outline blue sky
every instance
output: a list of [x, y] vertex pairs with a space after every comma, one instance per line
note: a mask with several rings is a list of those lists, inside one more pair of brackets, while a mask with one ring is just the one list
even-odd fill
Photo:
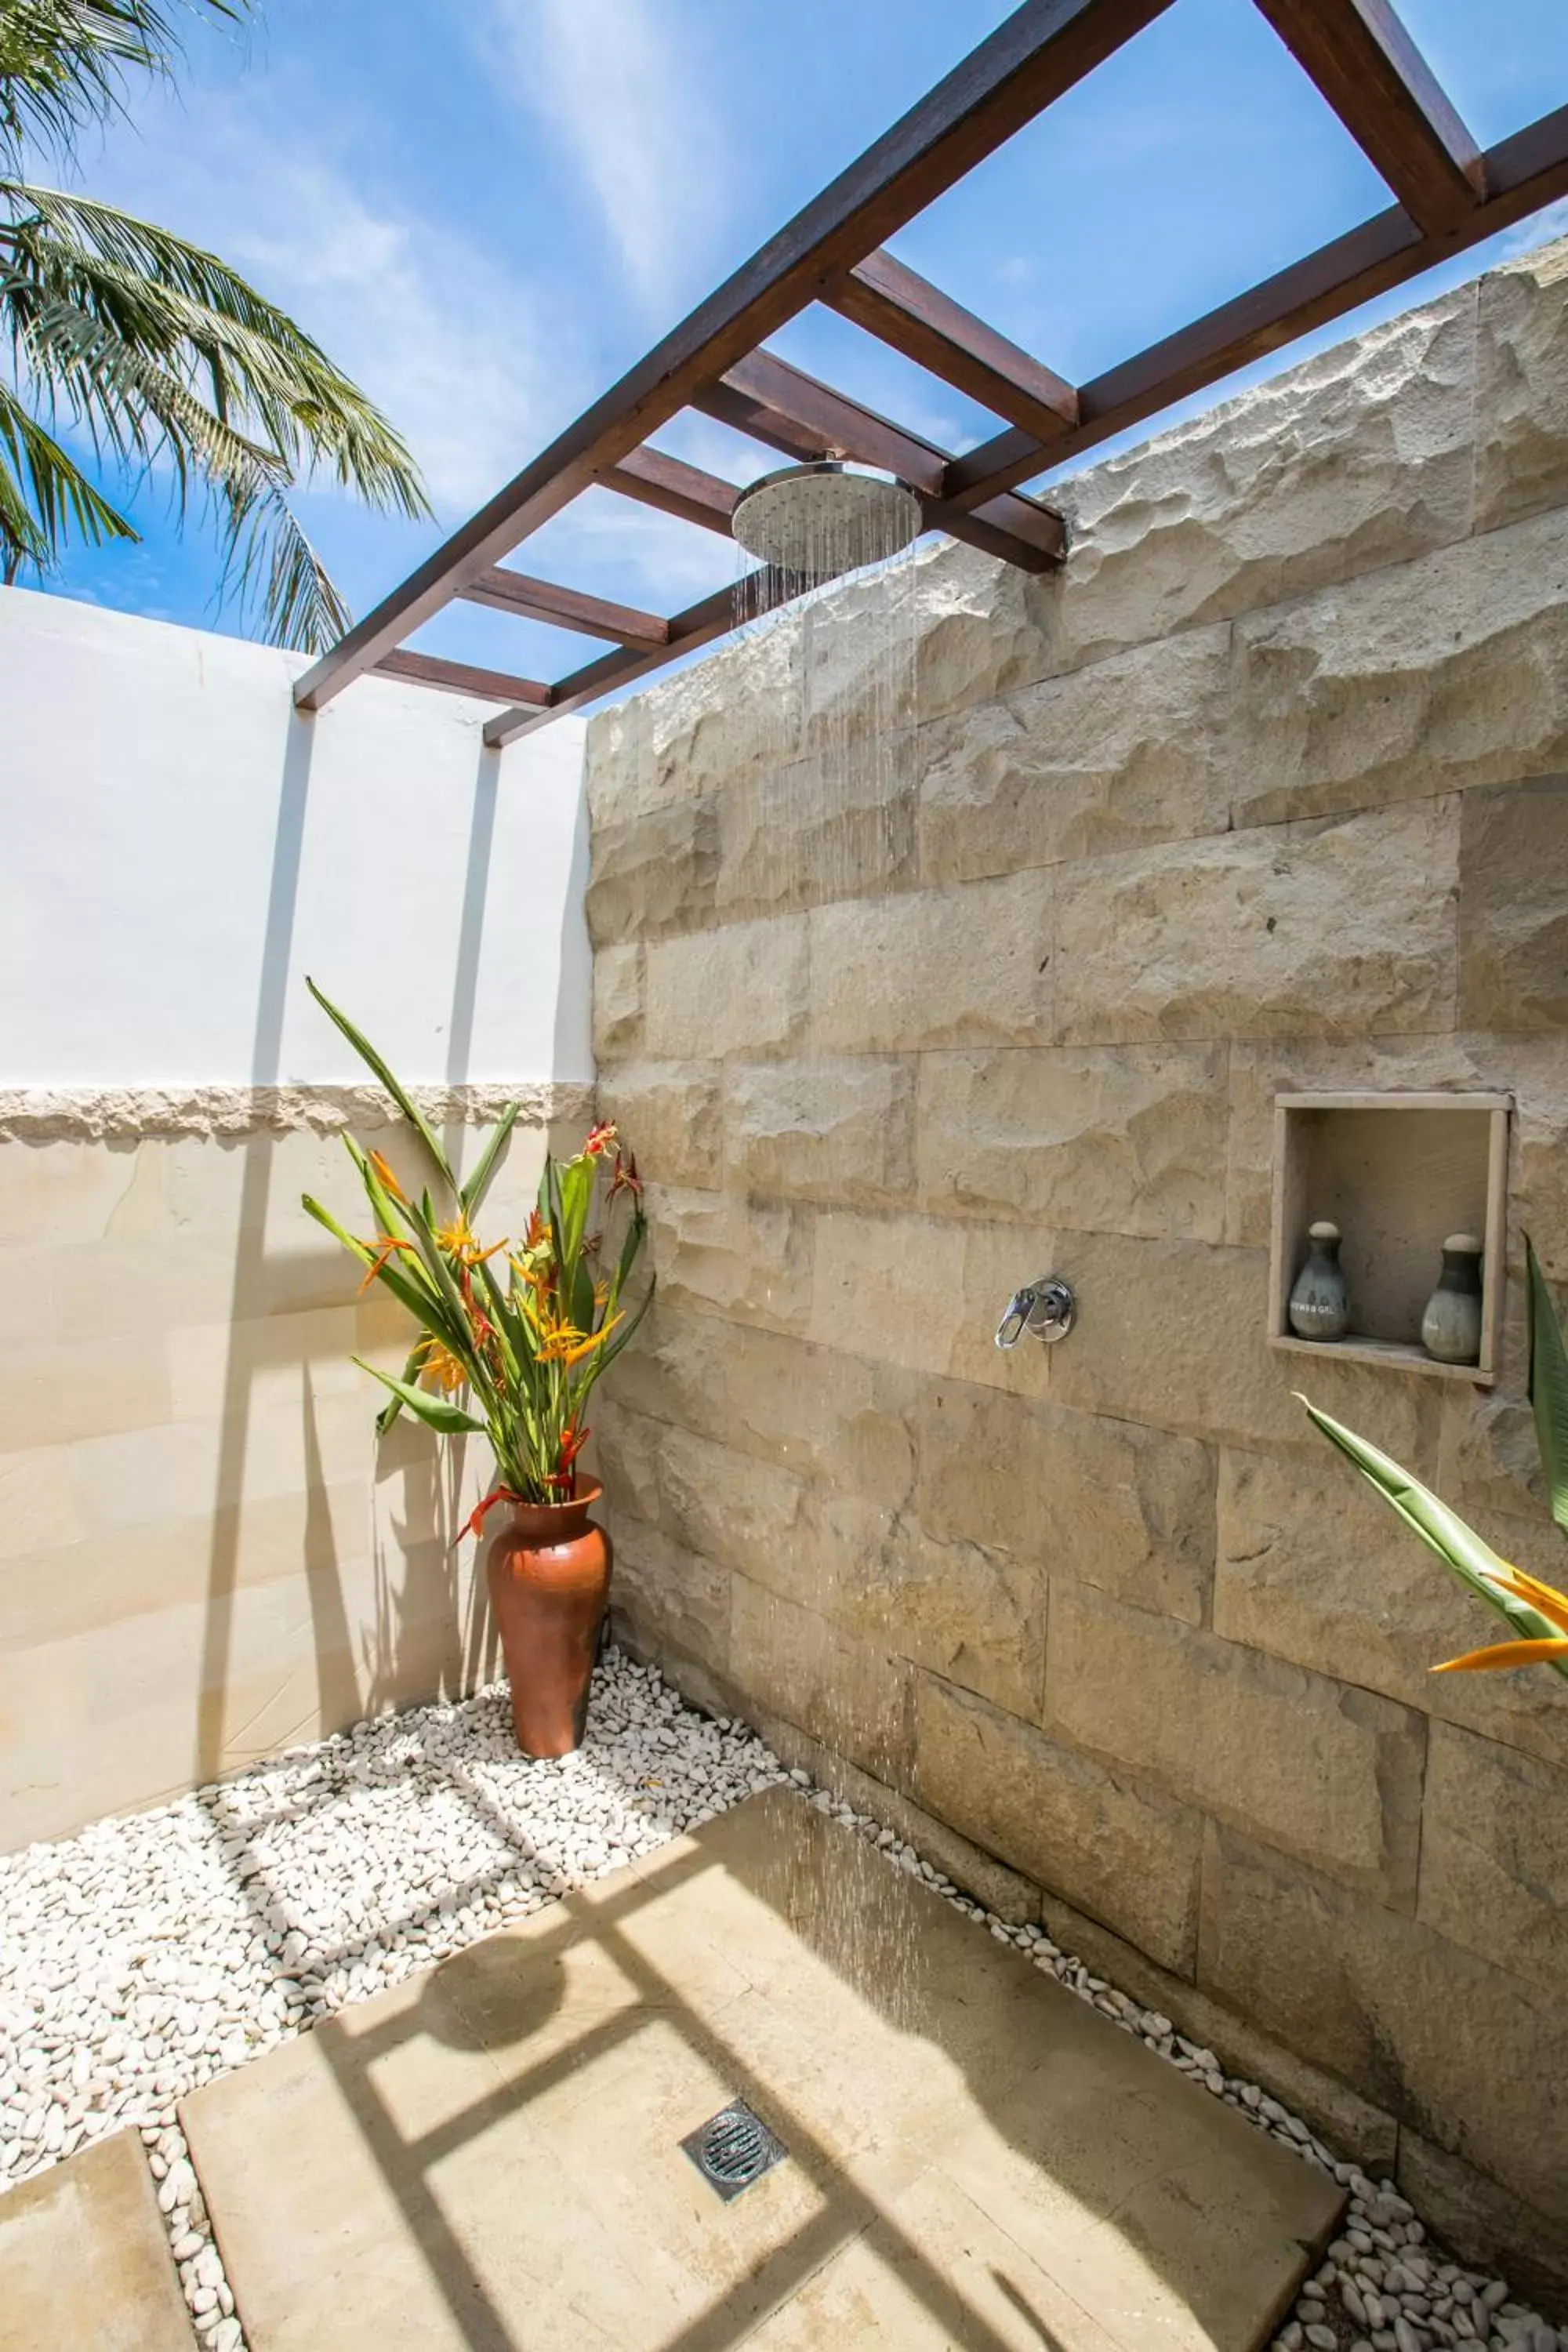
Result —
[[[179, 90], [134, 93], [132, 121], [88, 142], [81, 173], [89, 187], [217, 249], [310, 329], [401, 425], [426, 472], [438, 523], [393, 523], [326, 492], [305, 492], [300, 510], [356, 611], [365, 609], [1009, 12], [998, 0], [268, 0], [243, 37], [200, 31]], [[1071, 379], [1089, 377], [1385, 205], [1388, 194], [1247, 0], [1179, 0], [1164, 18], [894, 239], [894, 251]], [[1560, 0], [1402, 0], [1403, 14], [1483, 144], [1568, 99], [1568, 10]], [[670, 610], [734, 576], [734, 551], [710, 536], [595, 492], [511, 560], [574, 584]], [[238, 614], [215, 609], [212, 538], [195, 526], [180, 541], [156, 479], [133, 497], [142, 547], [73, 554], [58, 584], [66, 593], [194, 625], [238, 628]], [[994, 420], [844, 322], [814, 311], [774, 340], [793, 358], [956, 448], [986, 436]], [[549, 677], [593, 655], [592, 642], [458, 605], [420, 635], [423, 646]], [[719, 427], [692, 418], [660, 434], [661, 444], [738, 479], [779, 461]], [[1534, 244], [1567, 217], [1526, 225], [1507, 246]], [[1468, 276], [1490, 257], [1484, 248], [1447, 273]]]

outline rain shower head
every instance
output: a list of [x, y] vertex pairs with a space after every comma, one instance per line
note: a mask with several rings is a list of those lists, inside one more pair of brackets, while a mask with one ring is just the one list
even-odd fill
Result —
[[887, 559], [912, 543], [922, 529], [922, 509], [916, 492], [892, 474], [837, 460], [826, 459], [794, 465], [770, 473], [746, 488], [735, 504], [731, 524], [734, 538], [749, 552], [775, 569], [819, 580]]

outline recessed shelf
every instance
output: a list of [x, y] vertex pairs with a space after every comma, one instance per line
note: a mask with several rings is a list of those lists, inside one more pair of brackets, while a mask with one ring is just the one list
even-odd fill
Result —
[[[1486, 1386], [1494, 1385], [1505, 1273], [1508, 1126], [1512, 1099], [1505, 1094], [1354, 1092], [1282, 1095], [1277, 1097], [1268, 1339], [1276, 1349]], [[1474, 1365], [1443, 1364], [1428, 1355], [1418, 1339], [1422, 1312], [1438, 1276], [1443, 1239], [1460, 1230], [1475, 1232], [1483, 1241], [1483, 1308], [1479, 1360]], [[1300, 1340], [1289, 1329], [1287, 1302], [1306, 1252], [1307, 1228], [1321, 1218], [1340, 1225], [1353, 1328], [1338, 1341]]]

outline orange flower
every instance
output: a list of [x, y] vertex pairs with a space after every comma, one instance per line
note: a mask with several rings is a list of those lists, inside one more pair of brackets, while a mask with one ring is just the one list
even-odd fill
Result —
[[419, 1369], [421, 1378], [445, 1394], [449, 1395], [468, 1385], [468, 1372], [459, 1360], [445, 1344], [432, 1338], [427, 1339]]
[[601, 1346], [622, 1318], [618, 1315], [595, 1333], [585, 1333], [567, 1321], [554, 1320], [539, 1326], [538, 1360], [542, 1363], [559, 1361], [569, 1368], [583, 1360]]
[[614, 1121], [595, 1125], [589, 1132], [584, 1146], [584, 1157], [599, 1158], [616, 1141], [617, 1129]]
[[399, 1252], [415, 1253], [415, 1244], [408, 1240], [384, 1234], [377, 1235], [375, 1243], [365, 1245], [375, 1249], [376, 1255], [359, 1286], [357, 1295], [362, 1295], [382, 1273], [394, 1255]]
[[1468, 1672], [1511, 1668], [1568, 1657], [1568, 1596], [1509, 1563], [1507, 1575], [1489, 1579], [1513, 1597], [1531, 1605], [1552, 1624], [1560, 1629], [1560, 1638], [1522, 1639], [1487, 1646], [1431, 1668], [1434, 1673]]
[[383, 1188], [395, 1199], [400, 1202], [407, 1199], [397, 1177], [382, 1153], [374, 1148], [368, 1154], [369, 1160]]
[[546, 1475], [544, 1484], [563, 1489], [569, 1500], [574, 1489], [575, 1482], [574, 1464], [592, 1433], [588, 1428], [579, 1429], [575, 1422], [567, 1422], [562, 1432], [557, 1470]]

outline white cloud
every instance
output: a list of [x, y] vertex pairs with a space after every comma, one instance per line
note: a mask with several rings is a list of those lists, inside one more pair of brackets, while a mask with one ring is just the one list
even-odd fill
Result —
[[492, 22], [513, 84], [574, 158], [616, 247], [630, 289], [649, 314], [672, 310], [700, 271], [728, 179], [728, 142], [717, 112], [692, 86], [690, 44], [683, 41], [669, 0], [492, 0]]
[[389, 416], [409, 443], [442, 514], [467, 512], [486, 499], [566, 421], [592, 390], [572, 349], [570, 325], [544, 291], [461, 236], [419, 218], [364, 201], [342, 170], [320, 159], [321, 142], [207, 101], [196, 138], [191, 118], [174, 111], [115, 158], [113, 195], [218, 251], [300, 320]]

